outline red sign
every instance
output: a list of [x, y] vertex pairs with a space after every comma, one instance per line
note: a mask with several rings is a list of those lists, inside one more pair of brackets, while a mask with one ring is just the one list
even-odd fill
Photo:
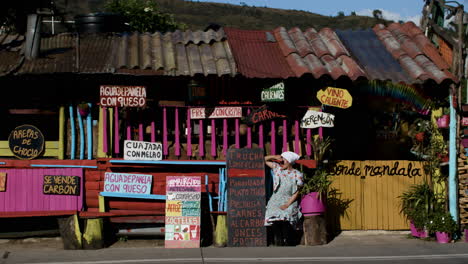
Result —
[[146, 87], [142, 86], [129, 86], [107, 85], [100, 85], [100, 105], [107, 107], [142, 107], [146, 106]]
[[461, 121], [462, 125], [464, 126], [468, 126], [468, 117], [463, 117]]
[[191, 119], [195, 119], [216, 118], [238, 118], [242, 117], [242, 108], [240, 107], [216, 107], [214, 108], [191, 108], [190, 111], [190, 115]]

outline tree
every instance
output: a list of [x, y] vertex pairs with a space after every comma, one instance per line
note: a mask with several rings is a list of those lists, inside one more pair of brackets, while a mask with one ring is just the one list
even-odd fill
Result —
[[357, 15], [355, 11], [352, 11], [350, 15], [352, 16], [356, 16]]
[[338, 13], [338, 17], [344, 17], [345, 15], [343, 11], [339, 11]]
[[173, 31], [177, 29], [186, 29], [186, 24], [176, 22], [172, 15], [167, 13], [161, 12], [154, 1], [150, 0], [113, 0], [106, 3], [106, 9], [110, 12], [122, 15], [125, 21], [129, 26], [131, 31], [146, 32], [154, 32], [159, 31], [164, 32], [169, 31]]
[[28, 14], [35, 14], [37, 10], [42, 8], [53, 9], [54, 7], [51, 1], [39, 0], [16, 0], [14, 1], [2, 1], [0, 12], [0, 30], [8, 32], [14, 32], [24, 34], [26, 30], [27, 18]]
[[378, 9], [374, 10], [373, 11], [373, 17], [377, 19], [383, 19], [382, 11]]

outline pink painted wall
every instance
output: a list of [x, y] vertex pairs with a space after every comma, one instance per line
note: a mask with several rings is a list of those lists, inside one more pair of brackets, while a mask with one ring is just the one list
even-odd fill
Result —
[[[83, 201], [83, 169], [79, 168], [59, 168], [55, 169], [1, 169], [0, 172], [7, 172], [6, 188], [6, 192], [0, 192], [0, 212], [16, 212], [20, 211], [24, 212], [35, 211], [75, 210], [81, 210]], [[55, 175], [80, 176], [80, 196], [62, 195], [47, 195], [43, 194], [43, 175]]]

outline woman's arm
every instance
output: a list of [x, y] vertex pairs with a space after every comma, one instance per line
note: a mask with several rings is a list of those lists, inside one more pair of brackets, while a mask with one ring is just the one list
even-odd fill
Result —
[[298, 189], [290, 198], [287, 202], [287, 203], [284, 204], [280, 206], [281, 211], [282, 210], [286, 210], [291, 204], [295, 202], [299, 195], [299, 187]]
[[281, 155], [268, 155], [266, 156], [265, 157], [265, 162], [268, 167], [272, 168], [274, 167], [274, 163], [273, 160], [280, 160], [282, 159]]

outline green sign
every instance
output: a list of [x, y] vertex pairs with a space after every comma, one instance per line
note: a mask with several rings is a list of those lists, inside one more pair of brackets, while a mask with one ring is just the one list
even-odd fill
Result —
[[261, 95], [261, 101], [264, 102], [284, 102], [285, 100], [285, 86], [283, 82], [274, 85], [268, 88], [262, 90]]

